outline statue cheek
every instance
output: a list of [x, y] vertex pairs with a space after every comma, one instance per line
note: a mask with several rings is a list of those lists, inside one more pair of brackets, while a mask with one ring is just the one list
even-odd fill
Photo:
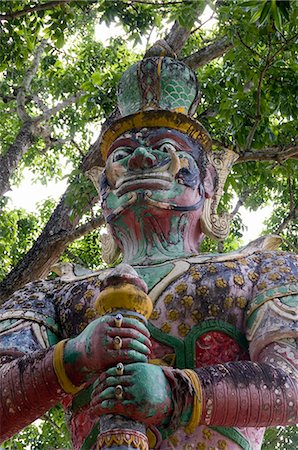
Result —
[[201, 183], [198, 171], [193, 168], [187, 168], [183, 167], [178, 173], [176, 178], [180, 184], [182, 184], [194, 190], [196, 190]]

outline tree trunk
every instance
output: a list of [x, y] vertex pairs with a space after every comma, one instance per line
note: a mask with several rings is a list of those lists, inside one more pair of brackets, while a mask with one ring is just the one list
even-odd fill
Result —
[[9, 180], [14, 171], [17, 167], [21, 159], [28, 149], [34, 143], [35, 137], [33, 131], [33, 127], [31, 122], [25, 122], [21, 128], [14, 142], [10, 146], [5, 154], [0, 156], [0, 198], [2, 198], [5, 193], [10, 190], [10, 185]]

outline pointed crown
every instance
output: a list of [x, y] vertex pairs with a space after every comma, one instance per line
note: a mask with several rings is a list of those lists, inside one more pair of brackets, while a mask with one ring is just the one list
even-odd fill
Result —
[[108, 120], [102, 133], [100, 145], [103, 159], [107, 158], [109, 148], [113, 141], [127, 131], [140, 128], [167, 127], [186, 133], [200, 143], [205, 150], [210, 150], [212, 141], [208, 133], [202, 125], [192, 117], [196, 110], [200, 100], [199, 86], [195, 75], [191, 69], [183, 63], [168, 56], [150, 56], [143, 59], [130, 67], [123, 75], [118, 86], [117, 95], [118, 113]]

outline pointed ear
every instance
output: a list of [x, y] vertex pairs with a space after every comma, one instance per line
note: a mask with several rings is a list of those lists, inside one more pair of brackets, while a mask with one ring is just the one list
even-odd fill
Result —
[[215, 192], [216, 176], [216, 171], [214, 167], [210, 164], [209, 163], [206, 169], [206, 174], [203, 182], [205, 191], [205, 197], [208, 198], [212, 198]]

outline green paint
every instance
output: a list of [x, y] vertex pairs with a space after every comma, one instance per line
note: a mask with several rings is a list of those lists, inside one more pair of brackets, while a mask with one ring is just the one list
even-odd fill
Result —
[[244, 335], [237, 329], [233, 326], [221, 320], [209, 320], [199, 325], [194, 327], [184, 340], [174, 337], [163, 332], [149, 322], [148, 324], [148, 328], [152, 337], [156, 340], [173, 348], [176, 356], [176, 367], [182, 369], [188, 368], [193, 369], [195, 368], [195, 342], [201, 335], [209, 331], [221, 331], [232, 337], [243, 349], [248, 349], [248, 343]]
[[167, 276], [174, 268], [174, 264], [172, 263], [166, 263], [166, 264], [144, 267], [134, 267], [140, 277], [144, 280], [147, 285], [149, 290], [150, 290], [157, 284]]
[[248, 330], [252, 328], [253, 324], [255, 321], [257, 317], [258, 311], [258, 309], [254, 311], [253, 312], [248, 319], [247, 318], [246, 325]]
[[210, 429], [212, 429], [222, 435], [225, 436], [240, 446], [241, 449], [246, 450], [253, 450], [253, 449], [250, 444], [250, 443], [237, 429], [233, 428], [229, 428], [218, 426], [210, 426]]
[[93, 390], [93, 385], [90, 385], [89, 387], [80, 391], [74, 398], [72, 402], [72, 406], [71, 408], [73, 412], [77, 412], [76, 411], [90, 403]]
[[[167, 199], [174, 199], [178, 197], [184, 193], [185, 187], [181, 184], [175, 182], [170, 189], [164, 190], [154, 191], [152, 196], [151, 197], [153, 200], [163, 202]], [[180, 151], [179, 154], [181, 153]]]
[[[293, 307], [297, 306], [297, 296], [291, 294], [298, 294], [298, 289], [297, 285], [293, 284], [288, 284], [290, 285], [285, 285], [279, 286], [275, 288], [270, 289], [257, 296], [251, 303], [249, 308], [247, 312], [247, 316], [250, 316], [252, 311], [256, 308], [257, 309], [261, 306], [268, 301], [272, 300], [275, 298], [279, 298], [280, 301], [290, 307], [293, 306]], [[289, 304], [285, 303], [288, 301], [284, 299], [289, 297], [291, 297]]]
[[96, 424], [86, 438], [80, 450], [90, 450], [96, 443], [97, 438], [100, 432], [100, 429], [99, 424]]
[[296, 295], [294, 296], [288, 296], [281, 298], [280, 299], [281, 302], [289, 307], [297, 307], [298, 303], [298, 296]]
[[59, 339], [57, 335], [52, 332], [51, 330], [47, 329], [47, 336], [49, 341], [49, 345], [52, 346], [58, 343], [60, 339]]
[[175, 366], [180, 369], [186, 368], [185, 359], [184, 344], [183, 340], [170, 335], [164, 333], [149, 322], [148, 325], [148, 329], [150, 333], [153, 338], [161, 343], [168, 345], [173, 348], [176, 356], [176, 362]]

